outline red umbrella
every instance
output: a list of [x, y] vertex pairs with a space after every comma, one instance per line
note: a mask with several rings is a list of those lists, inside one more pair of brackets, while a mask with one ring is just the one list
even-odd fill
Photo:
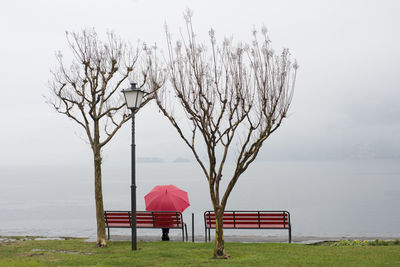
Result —
[[155, 186], [145, 197], [145, 205], [147, 211], [177, 211], [182, 212], [190, 205], [187, 192], [182, 190], [177, 187], [173, 185], [163, 185], [159, 186]]

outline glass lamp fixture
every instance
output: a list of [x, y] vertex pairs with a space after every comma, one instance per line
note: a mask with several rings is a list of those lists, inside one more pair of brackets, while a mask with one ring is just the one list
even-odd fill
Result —
[[127, 107], [134, 110], [140, 107], [140, 105], [141, 105], [144, 93], [145, 92], [136, 87], [136, 83], [131, 83], [131, 87], [122, 91], [124, 94], [126, 102]]

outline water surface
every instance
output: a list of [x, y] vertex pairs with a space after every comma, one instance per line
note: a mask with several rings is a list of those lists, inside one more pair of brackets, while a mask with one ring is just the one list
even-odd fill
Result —
[[[400, 236], [400, 215], [398, 207], [400, 203], [400, 160], [362, 160], [358, 161], [256, 161], [239, 180], [229, 199], [227, 209], [248, 210], [288, 210], [292, 215], [293, 236]], [[92, 237], [96, 235], [94, 200], [94, 184], [91, 166], [2, 166], [0, 170], [0, 235], [84, 236]], [[137, 210], [144, 210], [144, 195], [150, 191], [154, 185], [173, 184], [188, 192], [191, 205], [184, 213], [184, 218], [191, 230], [191, 213], [195, 214], [195, 234], [202, 235], [204, 230], [202, 213], [211, 208], [207, 182], [199, 167], [193, 162], [186, 163], [138, 163], [137, 168]], [[103, 174], [104, 209], [130, 210], [130, 169], [128, 165], [123, 168], [111, 167], [105, 164]], [[226, 234], [267, 235], [287, 235], [286, 231], [264, 231], [244, 230], [242, 231], [231, 231]], [[139, 230], [138, 234], [159, 235], [160, 230]], [[129, 230], [113, 230], [113, 233], [129, 234]], [[227, 171], [232, 170], [234, 165], [227, 164]], [[225, 174], [224, 183], [228, 181], [229, 175]]]

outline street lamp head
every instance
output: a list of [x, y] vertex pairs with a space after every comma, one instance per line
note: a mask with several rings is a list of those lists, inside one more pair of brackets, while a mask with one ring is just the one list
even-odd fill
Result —
[[134, 110], [140, 107], [140, 105], [141, 105], [144, 93], [145, 92], [136, 87], [136, 83], [131, 83], [131, 87], [121, 91], [125, 94], [124, 95], [126, 102], [127, 107]]

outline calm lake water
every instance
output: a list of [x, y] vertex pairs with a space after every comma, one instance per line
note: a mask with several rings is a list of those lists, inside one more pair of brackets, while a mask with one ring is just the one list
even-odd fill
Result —
[[[361, 160], [357, 161], [256, 161], [239, 180], [229, 199], [227, 209], [250, 210], [288, 210], [292, 217], [293, 236], [391, 236], [396, 237], [400, 236], [400, 160]], [[91, 166], [85, 167], [60, 166], [54, 167], [4, 167], [0, 168], [0, 235], [82, 236], [94, 237], [96, 233], [94, 202], [94, 184]], [[166, 184], [174, 184], [188, 192], [191, 205], [184, 213], [184, 218], [191, 230], [191, 214], [195, 213], [195, 235], [204, 235], [202, 213], [211, 208], [206, 180], [195, 162], [187, 163], [138, 163], [137, 168], [137, 210], [144, 210], [144, 197], [155, 185]], [[104, 165], [103, 174], [103, 189], [105, 210], [130, 210], [130, 181], [129, 166], [123, 170]], [[225, 233], [253, 235], [279, 235], [278, 231], [258, 231], [244, 230]], [[139, 230], [137, 235], [160, 235], [160, 230]], [[129, 230], [116, 230], [112, 233], [129, 235]], [[233, 169], [233, 165], [227, 165], [227, 170]], [[285, 230], [281, 235], [287, 235]]]

